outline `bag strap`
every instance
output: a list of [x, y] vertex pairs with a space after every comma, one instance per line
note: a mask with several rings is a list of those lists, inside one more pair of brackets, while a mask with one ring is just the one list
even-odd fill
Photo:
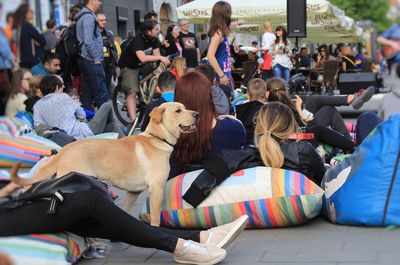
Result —
[[314, 133], [291, 133], [288, 138], [288, 139], [293, 140], [311, 140], [315, 138], [315, 137]]

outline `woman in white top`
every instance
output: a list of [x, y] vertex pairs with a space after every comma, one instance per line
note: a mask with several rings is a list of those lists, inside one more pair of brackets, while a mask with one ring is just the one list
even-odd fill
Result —
[[286, 38], [287, 32], [285, 26], [278, 26], [275, 32], [276, 38], [273, 50], [273, 71], [274, 77], [280, 77], [289, 82], [290, 74], [290, 70], [292, 67], [292, 63], [290, 57], [292, 52], [290, 51], [292, 50], [290, 42]]
[[263, 58], [264, 60], [262, 67], [262, 79], [265, 81], [269, 78], [273, 77], [272, 64], [272, 57], [270, 53], [272, 53], [272, 48], [276, 39], [276, 38], [275, 34], [271, 33], [272, 27], [272, 25], [270, 21], [266, 21], [264, 24], [264, 33], [262, 36], [262, 48], [261, 48], [264, 52]]
[[28, 98], [26, 94], [27, 94], [30, 88], [30, 80], [32, 76], [31, 72], [29, 70], [21, 69], [14, 73], [12, 78], [11, 87], [9, 98], [6, 105], [5, 116], [14, 117], [17, 113], [21, 111], [25, 111], [25, 106], [24, 101]]

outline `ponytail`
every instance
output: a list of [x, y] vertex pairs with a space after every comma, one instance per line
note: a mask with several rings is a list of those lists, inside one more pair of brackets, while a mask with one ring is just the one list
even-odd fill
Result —
[[255, 138], [254, 141], [259, 149], [262, 160], [265, 165], [269, 167], [279, 168], [283, 166], [284, 160], [284, 155], [280, 147], [279, 143], [288, 139], [289, 135], [294, 132], [295, 132], [296, 124], [292, 111], [288, 106], [279, 102], [272, 102], [264, 105], [260, 110], [256, 118], [256, 125], [254, 134]]
[[268, 132], [262, 135], [261, 135], [257, 143], [257, 147], [259, 148], [260, 154], [264, 164], [269, 167], [278, 168], [282, 167], [284, 160], [284, 156], [280, 148], [279, 144], [276, 140], [271, 133]]

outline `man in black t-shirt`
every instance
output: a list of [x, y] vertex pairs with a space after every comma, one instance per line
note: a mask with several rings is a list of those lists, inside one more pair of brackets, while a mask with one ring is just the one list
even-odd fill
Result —
[[160, 51], [160, 44], [156, 37], [159, 32], [158, 25], [153, 21], [145, 21], [143, 24], [143, 30], [127, 44], [126, 49], [123, 50], [119, 62], [119, 66], [121, 69], [121, 73], [122, 81], [121, 85], [127, 96], [127, 100], [126, 104], [128, 109], [128, 113], [133, 122], [136, 118], [136, 95], [139, 89], [139, 72], [144, 63], [149, 62], [161, 61], [168, 66], [171, 62], [165, 57], [161, 56]]
[[181, 20], [179, 23], [180, 29], [179, 42], [183, 50], [182, 52], [182, 56], [186, 58], [186, 64], [188, 68], [195, 68], [200, 60], [200, 52], [197, 39], [195, 34], [189, 32], [189, 21], [187, 20]]

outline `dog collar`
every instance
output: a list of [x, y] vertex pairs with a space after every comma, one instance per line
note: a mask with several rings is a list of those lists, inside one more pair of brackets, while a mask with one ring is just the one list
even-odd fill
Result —
[[170, 143], [165, 139], [161, 138], [158, 136], [152, 133], [148, 132], [147, 131], [148, 134], [166, 143], [172, 147], [173, 149], [174, 147], [174, 145]]

